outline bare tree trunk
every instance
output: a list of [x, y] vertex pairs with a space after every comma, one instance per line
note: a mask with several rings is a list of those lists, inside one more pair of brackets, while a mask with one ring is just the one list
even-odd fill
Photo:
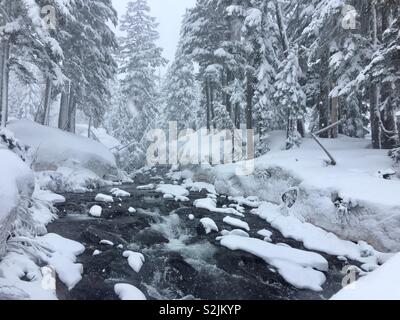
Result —
[[[339, 99], [336, 95], [336, 97], [332, 97], [331, 104], [331, 122], [333, 123], [337, 123], [339, 120], [339, 112], [338, 114], [339, 108]], [[331, 133], [331, 138], [335, 139], [338, 138], [338, 126], [336, 126], [332, 128]], [[333, 84], [334, 86], [336, 85], [334, 84]]]
[[62, 91], [60, 105], [59, 118], [58, 125], [59, 129], [63, 130], [67, 130], [68, 124], [69, 104], [69, 85], [66, 85], [63, 92]]
[[77, 107], [76, 99], [74, 95], [74, 90], [72, 86], [71, 85], [70, 92], [69, 102], [68, 123], [68, 131], [72, 133], [75, 133], [76, 111], [76, 105]]
[[73, 102], [69, 113], [68, 127], [68, 131], [72, 133], [76, 133], [76, 118], [77, 104], [74, 97], [73, 99], [72, 97]]
[[[381, 112], [381, 147], [384, 149], [391, 149], [395, 147], [397, 138], [395, 118], [395, 114], [394, 109], [392, 95], [392, 82], [387, 81], [382, 84], [381, 93], [381, 100], [384, 104], [384, 108]], [[390, 27], [390, 23], [391, 9], [389, 3], [382, 4], [382, 34]]]
[[237, 103], [235, 105], [234, 119], [235, 127], [236, 129], [240, 129], [241, 120], [240, 113], [240, 105], [241, 104]]
[[209, 88], [210, 100], [210, 104], [211, 118], [214, 131], [216, 128], [215, 116], [214, 99], [214, 92], [211, 82]]
[[210, 92], [209, 85], [209, 81], [207, 78], [206, 83], [206, 88], [205, 86], [206, 95], [206, 101], [207, 125], [207, 130], [209, 131], [211, 130], [210, 111], [211, 113], [210, 102]]
[[275, 0], [275, 5], [277, 22], [279, 29], [282, 46], [284, 50], [286, 56], [287, 56], [289, 48], [289, 42], [287, 36], [285, 25], [284, 25], [282, 12], [280, 4], [278, 0]]
[[[379, 105], [380, 97], [379, 88], [377, 84], [371, 82], [370, 87], [369, 97], [370, 103], [370, 119], [371, 127], [372, 145], [374, 149], [381, 149], [380, 125], [379, 120], [380, 116], [379, 115]], [[372, 18], [372, 26], [373, 30], [372, 35], [373, 47], [376, 48], [378, 43], [378, 26], [377, 15], [376, 4], [371, 4]]]
[[89, 140], [91, 138], [92, 124], [92, 117], [89, 117], [88, 132], [88, 136]]
[[0, 93], [1, 99], [0, 104], [1, 114], [1, 122], [0, 127], [6, 127], [8, 114], [8, 94], [9, 68], [9, 64], [10, 44], [8, 40], [1, 42], [0, 55], [0, 74], [1, 80]]
[[[232, 119], [232, 110], [231, 95], [228, 93], [225, 94], [226, 104], [226, 109], [231, 119]], [[226, 73], [226, 88], [228, 89], [229, 86], [232, 80], [232, 74], [230, 70], [229, 69]]]
[[246, 133], [247, 141], [247, 159], [254, 159], [255, 155], [254, 145], [254, 141], [253, 118], [253, 110], [254, 86], [254, 78], [252, 73], [248, 71], [247, 75], [246, 84], [246, 121], [247, 135]]
[[305, 136], [306, 132], [305, 125], [303, 117], [302, 119], [297, 119], [297, 130], [303, 139]]
[[[329, 124], [330, 97], [329, 96], [330, 90], [330, 86], [329, 79], [325, 79], [329, 73], [329, 69], [330, 51], [329, 45], [325, 45], [321, 51], [321, 70], [320, 86], [321, 86], [319, 110], [319, 130], [326, 128]], [[321, 134], [321, 138], [329, 138], [329, 133], [330, 132], [326, 131]]]
[[44, 102], [43, 115], [41, 120], [41, 124], [46, 125], [48, 126], [50, 121], [50, 112], [51, 100], [52, 86], [52, 82], [50, 78], [48, 76], [46, 79], [46, 86], [45, 91]]

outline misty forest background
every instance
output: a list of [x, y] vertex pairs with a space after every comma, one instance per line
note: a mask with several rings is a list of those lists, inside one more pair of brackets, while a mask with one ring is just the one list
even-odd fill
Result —
[[[0, 90], [1, 126], [6, 126], [8, 119], [28, 119], [75, 133], [77, 123], [88, 123], [88, 137], [96, 139], [92, 127], [105, 127], [108, 133], [121, 141], [122, 146], [118, 152], [121, 167], [128, 170], [143, 165], [148, 144], [146, 133], [155, 128], [168, 128], [168, 121], [177, 121], [180, 129], [235, 129], [244, 125], [248, 129], [255, 129], [257, 155], [267, 152], [266, 138], [272, 130], [287, 130], [287, 148], [295, 147], [309, 131], [314, 132], [340, 121], [339, 125], [321, 134], [321, 138], [337, 138], [339, 134], [360, 138], [371, 137], [373, 148], [395, 150], [391, 153], [400, 159], [399, 143], [400, 113], [400, 0], [281, 0], [200, 0], [185, 13], [175, 60], [171, 61], [165, 75], [160, 77], [160, 69], [168, 65], [158, 44], [157, 21], [151, 15], [146, 0], [129, 2], [125, 16], [118, 18], [111, 0], [0, 0]], [[46, 19], [47, 11], [41, 11], [46, 5], [54, 9], [56, 20]], [[115, 27], [119, 28], [123, 36], [116, 37]]]

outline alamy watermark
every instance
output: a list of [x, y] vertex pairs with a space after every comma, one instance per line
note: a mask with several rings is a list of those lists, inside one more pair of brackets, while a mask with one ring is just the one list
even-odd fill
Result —
[[348, 5], [344, 5], [342, 9], [341, 14], [342, 18], [341, 23], [342, 28], [346, 30], [353, 30], [357, 29], [357, 19], [358, 15], [357, 11], [354, 6]]
[[41, 268], [42, 278], [41, 285], [44, 290], [55, 291], [56, 289], [56, 272], [53, 267], [48, 266], [44, 266], [46, 267]]
[[51, 30], [55, 30], [57, 26], [57, 18], [56, 11], [55, 7], [50, 5], [45, 5], [47, 6], [43, 6], [41, 9], [42, 20], [45, 28]]
[[251, 175], [254, 171], [254, 130], [250, 129], [218, 130], [211, 130], [203, 129], [196, 131], [190, 129], [186, 129], [178, 132], [177, 126], [177, 122], [169, 122], [168, 132], [161, 129], [155, 129], [150, 131], [147, 135], [147, 140], [151, 143], [146, 152], [146, 158], [148, 165], [196, 165], [209, 164], [213, 165], [224, 164], [236, 164], [236, 175]]
[[351, 265], [346, 265], [342, 270], [342, 274], [344, 274], [344, 276], [342, 280], [342, 287], [348, 289], [355, 289], [355, 284], [357, 280], [357, 276], [359, 272], [360, 271], [358, 267]]

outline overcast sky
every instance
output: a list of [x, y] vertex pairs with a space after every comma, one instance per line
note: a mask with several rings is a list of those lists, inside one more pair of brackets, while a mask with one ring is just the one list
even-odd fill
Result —
[[[194, 6], [196, 0], [147, 0], [151, 8], [151, 15], [155, 17], [159, 23], [159, 27], [160, 37], [159, 44], [164, 50], [164, 57], [168, 59], [171, 62], [174, 58], [175, 52], [179, 39], [180, 28], [183, 15], [186, 9]], [[120, 18], [126, 10], [126, 6], [129, 0], [113, 0], [114, 6], [117, 10]]]

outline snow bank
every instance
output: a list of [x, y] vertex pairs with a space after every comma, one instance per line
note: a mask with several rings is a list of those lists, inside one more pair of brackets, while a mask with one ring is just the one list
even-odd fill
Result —
[[399, 285], [400, 281], [400, 276], [399, 272], [400, 266], [400, 254], [396, 254], [396, 255], [380, 267], [366, 276], [361, 278], [357, 281], [349, 285], [332, 297], [332, 300], [400, 300], [400, 289]]
[[256, 255], [270, 265], [276, 267], [279, 273], [287, 282], [300, 289], [308, 289], [316, 291], [322, 291], [322, 286], [326, 279], [325, 275], [321, 271], [328, 271], [328, 263], [325, 258], [318, 254], [314, 253], [268, 243], [258, 239], [243, 237], [232, 235], [221, 237], [221, 245], [226, 247], [231, 250], [241, 250]]
[[156, 192], [162, 193], [164, 194], [164, 198], [169, 199], [176, 199], [174, 200], [179, 201], [186, 202], [190, 199], [186, 197], [189, 195], [189, 191], [185, 188], [183, 186], [166, 184], [162, 184], [157, 187]]
[[115, 292], [121, 300], [133, 300], [137, 301], [142, 300], [147, 300], [144, 294], [137, 288], [131, 285], [127, 284], [117, 284], [113, 287]]
[[3, 149], [0, 145], [0, 228], [0, 258], [5, 252], [5, 239], [9, 236], [10, 226], [14, 221], [17, 215], [17, 209], [22, 198], [30, 198], [34, 190], [34, 175], [26, 164], [16, 155], [7, 149]]
[[35, 173], [37, 183], [42, 189], [46, 189], [61, 193], [66, 192], [80, 193], [84, 193], [96, 188], [111, 185], [111, 182], [102, 179], [97, 175], [93, 172], [87, 169], [81, 168], [74, 168], [60, 167], [55, 171], [43, 171]]
[[[103, 144], [106, 148], [110, 150], [114, 148], [115, 149], [121, 146], [122, 145], [120, 141], [113, 137], [109, 135], [105, 129], [103, 128], [96, 128], [92, 127], [92, 133], [99, 142]], [[83, 137], [88, 137], [88, 125], [86, 124], [77, 124], [76, 127], [76, 133]]]
[[200, 221], [207, 235], [208, 234], [212, 232], [212, 231], [219, 232], [219, 229], [215, 222], [210, 218], [202, 218]]
[[57, 300], [56, 291], [56, 279], [53, 270], [61, 281], [66, 285], [68, 289], [72, 289], [82, 278], [83, 269], [81, 264], [76, 263], [76, 256], [83, 253], [84, 249], [83, 245], [71, 240], [66, 239], [55, 234], [48, 234], [30, 240], [45, 249], [40, 256], [40, 260], [44, 264], [41, 268], [35, 259], [29, 255], [18, 252], [9, 252], [0, 262], [0, 298], [14, 299]]
[[234, 218], [228, 216], [223, 219], [223, 222], [231, 226], [241, 228], [247, 231], [250, 231], [250, 227], [249, 227], [248, 223], [238, 219]]
[[386, 151], [368, 149], [370, 141], [361, 139], [355, 139], [342, 136], [335, 140], [321, 139], [326, 148], [331, 152], [338, 162], [337, 166], [326, 166], [326, 156], [312, 139], [304, 139], [302, 146], [288, 151], [282, 150], [285, 144], [284, 133], [276, 132], [272, 134], [268, 145], [272, 151], [255, 160], [255, 169], [252, 174], [245, 176], [236, 175], [237, 164], [220, 165], [213, 168], [199, 167], [194, 173], [194, 180], [214, 183], [218, 193], [244, 197], [257, 196], [262, 200], [278, 203], [282, 203], [282, 195], [293, 188], [298, 191], [298, 198], [293, 207], [288, 210], [288, 214], [333, 232], [342, 238], [354, 241], [364, 240], [380, 250], [400, 251], [400, 231], [397, 227], [400, 223], [400, 196], [400, 182], [383, 179], [379, 172], [391, 168], [393, 164]]
[[[376, 251], [375, 249], [361, 240], [358, 244], [353, 242], [340, 239], [334, 234], [326, 231], [309, 223], [303, 222], [293, 216], [287, 216], [282, 213], [282, 207], [269, 203], [262, 203], [258, 209], [254, 209], [252, 213], [257, 215], [269, 222], [271, 226], [280, 231], [285, 238], [291, 238], [303, 243], [307, 249], [347, 258], [353, 260], [358, 261], [371, 267], [376, 267], [385, 259], [386, 255]], [[264, 235], [269, 238], [272, 234], [268, 236], [269, 230]]]
[[57, 171], [58, 168], [63, 167], [75, 169], [87, 169], [93, 172], [100, 178], [104, 178], [117, 175], [116, 161], [112, 153], [103, 145], [93, 140], [76, 135], [54, 128], [46, 127], [30, 121], [24, 120], [18, 121], [11, 121], [8, 127], [15, 134], [16, 138], [26, 145], [30, 147], [34, 158], [34, 167], [35, 171]]
[[139, 273], [145, 261], [145, 258], [143, 254], [136, 252], [128, 251], [124, 251], [123, 253], [123, 257], [127, 258], [129, 266], [137, 273]]
[[203, 199], [199, 199], [195, 201], [193, 205], [197, 208], [199, 208], [207, 210], [211, 212], [227, 214], [232, 214], [237, 216], [244, 217], [244, 215], [236, 210], [232, 208], [217, 208], [217, 202], [215, 199], [209, 198], [205, 198]]

